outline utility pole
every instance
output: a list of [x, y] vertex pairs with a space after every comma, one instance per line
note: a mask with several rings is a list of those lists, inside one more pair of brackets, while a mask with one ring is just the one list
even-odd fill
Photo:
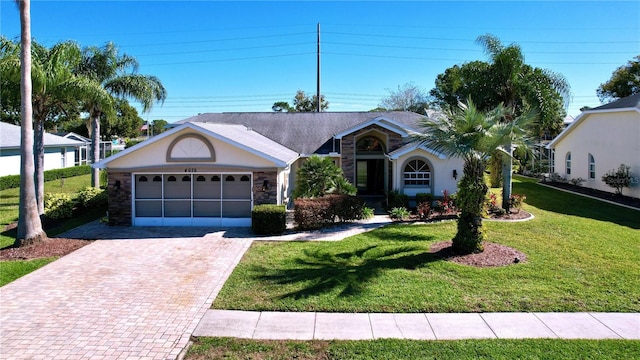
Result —
[[320, 47], [320, 23], [318, 23], [317, 26], [317, 112], [321, 112], [321, 98], [320, 77], [320, 66], [321, 62]]

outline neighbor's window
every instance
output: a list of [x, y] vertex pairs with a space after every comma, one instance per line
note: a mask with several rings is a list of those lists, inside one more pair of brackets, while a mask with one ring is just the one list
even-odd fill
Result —
[[429, 165], [425, 161], [419, 160], [410, 160], [405, 166], [403, 174], [404, 184], [406, 186], [430, 186], [430, 174], [431, 176]]
[[566, 155], [566, 173], [567, 175], [571, 175], [571, 152], [568, 152]]
[[589, 175], [589, 179], [595, 179], [596, 176], [595, 171], [595, 160], [592, 154], [588, 154], [588, 165]]

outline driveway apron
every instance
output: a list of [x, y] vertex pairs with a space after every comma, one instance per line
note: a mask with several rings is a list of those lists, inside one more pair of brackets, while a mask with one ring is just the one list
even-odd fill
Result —
[[175, 359], [186, 346], [192, 333], [231, 272], [251, 243], [252, 239], [224, 238], [218, 232], [197, 237], [179, 238], [154, 238], [123, 240], [99, 240], [1, 288], [0, 293], [0, 359], [75, 359], [84, 358], [107, 359]]

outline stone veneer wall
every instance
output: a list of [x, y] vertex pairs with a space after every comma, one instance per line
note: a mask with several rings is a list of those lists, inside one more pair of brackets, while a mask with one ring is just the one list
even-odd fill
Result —
[[[388, 142], [385, 144], [387, 153], [393, 151], [402, 146], [403, 140], [399, 134], [395, 133], [374, 124], [359, 130], [343, 137], [341, 141], [341, 162], [342, 168], [345, 178], [349, 180], [352, 184], [356, 184], [355, 173], [355, 163], [356, 153], [355, 146], [356, 138], [374, 129], [387, 135], [387, 139], [383, 138], [381, 140], [385, 140]], [[392, 187], [392, 178], [391, 167], [389, 164], [389, 187]], [[379, 135], [374, 132], [373, 135]]]
[[[108, 184], [107, 188], [108, 196], [108, 203], [109, 225], [132, 225], [132, 194], [131, 173], [127, 172], [108, 172]], [[115, 188], [116, 181], [120, 181], [120, 189]]]
[[[253, 172], [253, 195], [254, 205], [267, 204], [277, 204], [277, 199], [278, 189], [279, 185], [277, 181], [277, 171], [272, 171], [270, 172]], [[269, 181], [270, 189], [266, 191], [262, 190], [263, 185], [265, 180]]]

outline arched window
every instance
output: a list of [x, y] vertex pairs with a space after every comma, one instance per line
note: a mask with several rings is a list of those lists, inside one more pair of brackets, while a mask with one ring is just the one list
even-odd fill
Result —
[[184, 182], [187, 182], [191, 180], [190, 176], [186, 175], [182, 177], [182, 181]]
[[138, 180], [140, 182], [147, 182], [148, 180], [146, 176], [140, 176]]
[[249, 176], [245, 175], [243, 175], [240, 180], [240, 181], [245, 182], [250, 181], [250, 180]]
[[162, 180], [163, 179], [159, 176], [158, 175], [154, 176], [153, 181], [154, 182], [161, 182]]
[[204, 182], [206, 180], [204, 176], [201, 175], [197, 177], [196, 180], [198, 182]]
[[589, 153], [588, 156], [588, 165], [589, 179], [595, 179], [596, 176], [595, 171], [595, 160], [592, 154]]
[[221, 180], [219, 176], [215, 175], [213, 177], [212, 175], [211, 181], [214, 182], [219, 182]]
[[174, 176], [169, 176], [167, 180], [167, 181], [171, 182], [175, 182], [176, 181], [176, 177]]
[[236, 181], [235, 180], [235, 178], [233, 176], [229, 175], [225, 178], [225, 181], [230, 182]]
[[379, 139], [373, 136], [366, 136], [359, 139], [356, 144], [356, 152], [375, 153], [380, 153], [384, 152], [384, 146], [383, 142]]
[[430, 186], [431, 172], [429, 165], [425, 161], [417, 159], [408, 161], [404, 168], [403, 177], [405, 186]]
[[571, 152], [567, 152], [566, 157], [566, 173], [567, 175], [571, 175]]

